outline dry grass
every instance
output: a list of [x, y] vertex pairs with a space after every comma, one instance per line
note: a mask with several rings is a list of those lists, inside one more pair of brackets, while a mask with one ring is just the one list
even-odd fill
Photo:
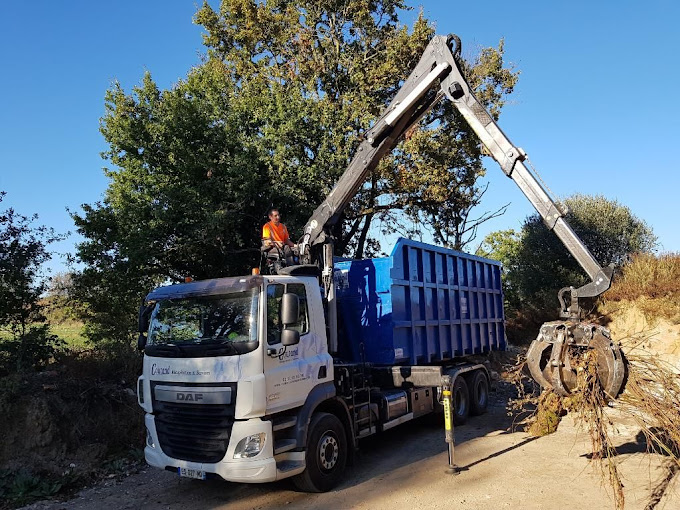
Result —
[[634, 418], [638, 425], [644, 433], [650, 450], [668, 456], [680, 464], [680, 409], [678, 405], [680, 397], [680, 379], [671, 366], [661, 359], [642, 354], [629, 354], [630, 366], [629, 377], [625, 393], [619, 398], [621, 409]]
[[680, 294], [680, 254], [673, 253], [656, 256], [649, 254], [639, 254], [623, 267], [621, 274], [617, 278], [607, 294], [608, 299], [632, 301], [642, 296], [653, 298]]
[[669, 253], [658, 256], [647, 254], [641, 254], [634, 257], [628, 264], [623, 267], [622, 271], [615, 279], [611, 288], [605, 295], [606, 302], [617, 301], [635, 301], [638, 306], [648, 318], [665, 318], [676, 324], [680, 323], [680, 254]]

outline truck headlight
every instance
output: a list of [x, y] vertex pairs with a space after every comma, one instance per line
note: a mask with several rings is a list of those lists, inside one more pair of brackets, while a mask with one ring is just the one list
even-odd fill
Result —
[[240, 440], [235, 449], [235, 452], [233, 458], [237, 459], [242, 458], [249, 458], [258, 455], [263, 449], [265, 442], [266, 434], [262, 431], [261, 433], [250, 435]]
[[155, 448], [155, 444], [153, 440], [153, 438], [149, 430], [147, 428], [146, 433], [146, 445], [151, 448]]

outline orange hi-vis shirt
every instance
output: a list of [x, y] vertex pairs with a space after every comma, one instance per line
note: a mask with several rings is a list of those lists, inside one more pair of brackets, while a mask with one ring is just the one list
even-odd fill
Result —
[[272, 221], [268, 221], [263, 227], [262, 234], [262, 239], [270, 240], [285, 243], [289, 239], [289, 235], [286, 227], [283, 223], [279, 223], [277, 227]]

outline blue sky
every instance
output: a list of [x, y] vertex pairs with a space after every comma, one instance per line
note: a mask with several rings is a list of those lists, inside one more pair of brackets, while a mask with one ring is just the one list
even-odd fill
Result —
[[[522, 71], [519, 83], [498, 123], [513, 142], [524, 148], [548, 185], [560, 198], [575, 193], [601, 194], [623, 203], [655, 230], [663, 251], [680, 252], [680, 230], [677, 226], [680, 174], [674, 149], [680, 138], [680, 104], [676, 91], [680, 76], [676, 37], [680, 8], [676, 2], [651, 0], [644, 3], [623, 1], [519, 2], [488, 0], [484, 2], [427, 1], [419, 3], [442, 35], [453, 31], [461, 37], [465, 55], [505, 39], [506, 59]], [[116, 79], [129, 91], [148, 69], [161, 87], [169, 88], [199, 62], [203, 51], [200, 28], [191, 23], [198, 3], [166, 0], [99, 2], [38, 0], [5, 4], [0, 22], [0, 189], [8, 193], [0, 208], [11, 206], [24, 215], [39, 213], [39, 221], [63, 233], [75, 230], [66, 209], [79, 210], [81, 204], [100, 200], [107, 185], [100, 154], [106, 147], [97, 127], [104, 112], [104, 93]], [[508, 213], [484, 226], [479, 235], [502, 228], [519, 228], [532, 208], [514, 184], [490, 160], [487, 171], [490, 187], [480, 213], [510, 202]], [[73, 235], [55, 247], [59, 253], [72, 252], [77, 236]], [[50, 265], [56, 270], [63, 270], [59, 256]], [[413, 11], [402, 18], [409, 24]]]

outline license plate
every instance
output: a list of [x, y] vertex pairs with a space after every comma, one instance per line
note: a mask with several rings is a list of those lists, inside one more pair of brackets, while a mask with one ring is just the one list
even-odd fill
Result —
[[206, 475], [205, 471], [179, 467], [178, 469], [178, 473], [180, 477], [184, 477], [196, 479], [205, 480], [206, 479]]

